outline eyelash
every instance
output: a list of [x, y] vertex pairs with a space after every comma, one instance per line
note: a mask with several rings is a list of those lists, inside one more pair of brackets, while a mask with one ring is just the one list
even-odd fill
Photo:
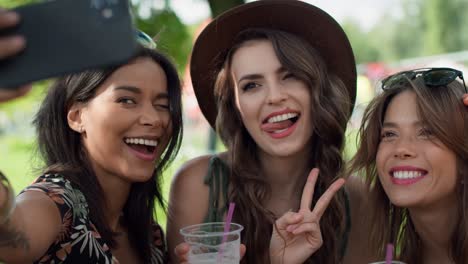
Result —
[[[133, 98], [123, 97], [124, 98], [120, 98], [116, 101], [119, 103], [124, 104], [136, 104], [136, 102]], [[131, 101], [131, 103], [128, 103], [128, 101]]]
[[255, 88], [259, 86], [258, 84], [253, 82], [248, 82], [250, 83], [245, 83], [247, 84], [243, 85], [242, 89], [243, 91], [247, 91], [251, 89]]
[[[117, 101], [118, 103], [126, 105], [134, 105], [138, 103], [132, 98], [124, 97], [123, 98], [119, 98]], [[166, 110], [170, 109], [170, 106], [167, 104], [154, 104], [154, 107], [162, 108]]]
[[419, 135], [422, 136], [428, 137], [428, 138], [433, 136], [433, 134], [431, 130], [426, 128], [424, 128], [419, 131]]
[[[418, 131], [418, 136], [421, 137], [427, 138], [431, 138], [434, 136], [431, 130], [429, 129], [423, 128]], [[391, 137], [397, 136], [395, 135], [397, 134], [392, 131], [383, 131], [381, 134], [381, 140], [387, 140]]]
[[397, 134], [391, 131], [383, 131], [381, 134], [381, 139], [390, 138], [388, 137], [394, 136]]
[[167, 110], [170, 109], [170, 105], [162, 104], [156, 104], [155, 107], [160, 107]]
[[[243, 85], [242, 90], [245, 91], [255, 88], [259, 86], [261, 86], [260, 85], [254, 82], [250, 82]], [[291, 78], [296, 78], [296, 76], [294, 74], [290, 73], [286, 73], [282, 78], [282, 80], [285, 80]]]
[[289, 73], [289, 72], [285, 74], [283, 78], [283, 80], [291, 78], [295, 78], [296, 77], [293, 73]]

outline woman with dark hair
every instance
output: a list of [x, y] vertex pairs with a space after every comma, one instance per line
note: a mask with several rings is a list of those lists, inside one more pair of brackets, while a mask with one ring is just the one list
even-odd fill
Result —
[[[8, 263], [166, 263], [167, 259], [164, 238], [161, 229], [154, 220], [155, 201], [164, 208], [164, 204], [160, 186], [160, 175], [178, 152], [182, 137], [181, 88], [176, 69], [166, 57], [154, 49], [141, 46], [137, 54], [128, 63], [106, 68], [86, 71], [59, 78], [49, 90], [34, 120], [39, 150], [45, 164], [44, 174], [19, 194], [14, 202], [12, 198], [2, 204], [2, 212], [9, 212], [0, 215], [0, 259]], [[0, 202], [6, 195], [4, 188], [0, 188]]]
[[[355, 100], [356, 72], [353, 54], [348, 40], [341, 27], [327, 14], [316, 7], [300, 1], [256, 1], [232, 9], [213, 20], [198, 37], [193, 50], [191, 65], [191, 74], [195, 92], [202, 112], [216, 130], [227, 148], [226, 152], [197, 158], [185, 164], [174, 178], [169, 202], [168, 241], [170, 253], [183, 240], [178, 229], [192, 224], [223, 221], [228, 203], [235, 202], [234, 222], [245, 226], [241, 236], [247, 250], [241, 263], [339, 263], [344, 254], [350, 222], [348, 195], [345, 191], [337, 192], [345, 181], [336, 179], [342, 176], [343, 161], [341, 153], [344, 145], [344, 135], [348, 119]], [[316, 180], [311, 189], [306, 184]], [[313, 197], [308, 197], [307, 193], [313, 193]]]
[[466, 99], [466, 86], [456, 79], [464, 77], [460, 71], [448, 68], [430, 68], [401, 72], [387, 78], [382, 82], [383, 92], [371, 102], [365, 112], [360, 130], [360, 143], [357, 153], [350, 165], [350, 171], [364, 177], [367, 187], [369, 203], [365, 212], [370, 228], [368, 235], [369, 252], [374, 253], [374, 260], [381, 260], [385, 258], [385, 247], [387, 243], [394, 243], [396, 251], [396, 258], [410, 264], [453, 263], [468, 263], [468, 101], [464, 104], [461, 100], [462, 96]]

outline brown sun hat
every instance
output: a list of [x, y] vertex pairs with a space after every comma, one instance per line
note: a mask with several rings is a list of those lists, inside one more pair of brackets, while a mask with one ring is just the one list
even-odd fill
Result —
[[218, 111], [214, 97], [214, 85], [216, 77], [222, 65], [224, 57], [233, 44], [237, 34], [248, 28], [267, 28], [285, 31], [297, 35], [310, 43], [323, 58], [329, 71], [339, 77], [345, 84], [351, 97], [353, 108], [356, 96], [356, 67], [354, 57], [350, 43], [342, 28], [329, 14], [314, 6], [301, 1], [289, 0], [262, 0], [241, 5], [231, 9], [217, 17], [201, 32], [194, 45], [191, 58], [190, 70], [193, 87], [200, 108], [203, 114], [212, 127], [215, 127], [215, 122]]

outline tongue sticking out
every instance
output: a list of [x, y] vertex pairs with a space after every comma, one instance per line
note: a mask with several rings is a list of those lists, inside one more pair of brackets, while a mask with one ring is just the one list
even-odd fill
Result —
[[262, 129], [267, 132], [276, 132], [274, 131], [285, 129], [293, 125], [295, 123], [289, 119], [284, 121], [272, 123], [266, 123], [261, 126]]

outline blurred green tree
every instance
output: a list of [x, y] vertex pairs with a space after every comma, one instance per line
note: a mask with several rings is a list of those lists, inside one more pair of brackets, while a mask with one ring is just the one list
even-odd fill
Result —
[[349, 39], [353, 49], [355, 55], [356, 63], [360, 64], [361, 63], [377, 61], [380, 59], [380, 51], [376, 47], [372, 41], [367, 38], [368, 33], [362, 30], [356, 22], [352, 20], [346, 20], [341, 24]]
[[134, 4], [134, 8], [135, 22], [137, 27], [151, 36], [153, 36], [157, 44], [157, 49], [167, 54], [173, 58], [177, 66], [179, 73], [183, 74], [187, 63], [192, 44], [192, 39], [187, 28], [177, 16], [173, 10], [172, 11], [167, 3], [162, 11], [150, 6], [149, 15], [144, 17], [140, 15], [140, 8], [146, 8], [148, 7], [139, 6], [139, 4]]
[[212, 16], [213, 17], [215, 17], [220, 14], [229, 9], [238, 5], [245, 3], [245, 1], [243, 0], [225, 0], [221, 1], [217, 0], [208, 0]]
[[0, 0], [0, 6], [3, 8], [13, 8], [22, 5], [36, 2], [40, 2], [40, 0]]
[[467, 44], [463, 43], [463, 36], [462, 32], [466, 30], [466, 24], [463, 24], [463, 17], [467, 14], [466, 10], [467, 2], [466, 0], [452, 0], [448, 1], [444, 0], [426, 0], [422, 6], [424, 12], [425, 32], [424, 36], [425, 44], [425, 51], [429, 54], [435, 54], [458, 51], [467, 47]]

